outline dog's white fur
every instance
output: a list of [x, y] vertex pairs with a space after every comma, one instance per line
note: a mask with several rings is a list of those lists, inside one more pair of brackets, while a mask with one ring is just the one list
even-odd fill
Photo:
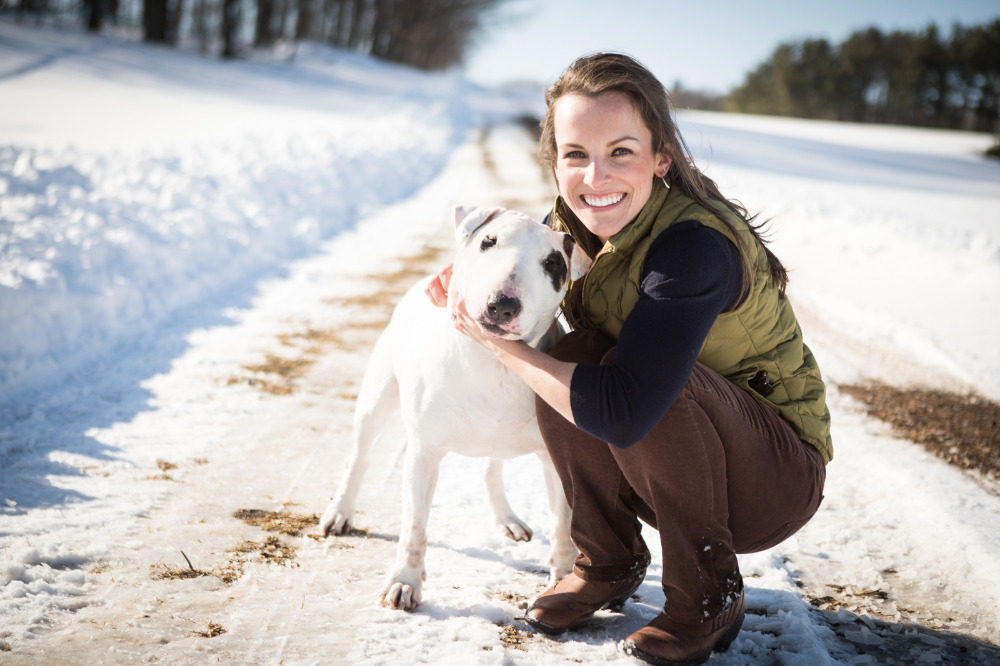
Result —
[[[319, 521], [324, 534], [344, 534], [350, 529], [356, 499], [374, 441], [389, 416], [399, 407], [407, 438], [402, 477], [402, 524], [397, 556], [380, 599], [380, 604], [410, 611], [420, 603], [425, 572], [426, 526], [441, 460], [448, 451], [485, 459], [485, 480], [492, 509], [499, 526], [513, 540], [529, 540], [533, 532], [511, 511], [502, 486], [502, 460], [533, 452], [541, 459], [553, 523], [549, 563], [552, 582], [570, 573], [576, 552], [569, 535], [570, 509], [537, 427], [534, 393], [487, 350], [454, 329], [448, 309], [434, 306], [424, 293], [425, 279], [410, 289], [397, 306], [389, 324], [376, 344], [356, 402], [353, 450], [340, 488]], [[550, 341], [568, 279], [578, 279], [590, 268], [590, 260], [566, 234], [556, 232], [521, 213], [503, 209], [455, 209], [458, 250], [449, 287], [449, 304], [460, 293], [471, 317], [492, 334], [542, 347]]]

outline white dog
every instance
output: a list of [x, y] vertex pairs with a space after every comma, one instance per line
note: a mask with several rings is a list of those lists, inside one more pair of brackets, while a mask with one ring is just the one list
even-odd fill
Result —
[[[354, 506], [373, 442], [389, 416], [399, 407], [407, 438], [402, 479], [402, 522], [397, 558], [380, 597], [380, 604], [410, 611], [420, 603], [425, 572], [426, 524], [442, 458], [449, 452], [486, 458], [485, 477], [491, 508], [500, 527], [512, 540], [530, 540], [532, 531], [517, 518], [507, 502], [502, 485], [502, 460], [534, 452], [542, 461], [548, 498], [554, 519], [549, 562], [552, 582], [570, 573], [576, 551], [569, 534], [570, 509], [537, 427], [534, 393], [488, 351], [456, 330], [446, 308], [434, 306], [424, 293], [425, 279], [410, 289], [397, 306], [389, 324], [376, 343], [356, 402], [353, 451], [341, 486], [320, 520], [323, 534], [343, 534], [350, 530]], [[518, 212], [504, 209], [460, 208], [455, 210], [458, 250], [449, 287], [449, 302], [461, 293], [469, 313], [487, 333], [544, 348], [556, 329], [556, 318], [569, 281], [582, 277], [592, 263], [567, 234], [558, 233]]]

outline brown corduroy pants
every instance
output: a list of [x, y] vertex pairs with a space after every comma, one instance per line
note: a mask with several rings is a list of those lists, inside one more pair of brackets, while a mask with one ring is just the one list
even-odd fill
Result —
[[[826, 466], [817, 450], [799, 439], [791, 427], [752, 396], [708, 368], [698, 363], [680, 396], [658, 425], [641, 442], [621, 450], [582, 432], [539, 399], [536, 404], [540, 428], [572, 509], [572, 535], [579, 552], [574, 573], [583, 578], [598, 581], [619, 581], [649, 564], [649, 553], [641, 534], [640, 519], [658, 530], [662, 548], [664, 612], [674, 620], [692, 623], [708, 620], [723, 612], [742, 586], [736, 555], [769, 549], [793, 534], [815, 514], [822, 500]], [[547, 353], [563, 361], [610, 364], [615, 343], [600, 334], [581, 331], [568, 334]]]

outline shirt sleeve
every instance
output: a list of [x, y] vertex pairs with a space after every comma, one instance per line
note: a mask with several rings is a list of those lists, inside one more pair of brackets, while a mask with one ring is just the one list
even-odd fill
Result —
[[571, 406], [575, 422], [580, 429], [618, 448], [626, 448], [641, 440], [663, 417], [679, 395], [690, 375], [709, 329], [720, 314], [736, 307], [741, 294], [742, 274], [740, 254], [735, 245], [719, 232], [696, 221], [683, 221], [673, 225], [658, 236], [649, 249], [643, 269], [639, 299], [622, 326], [611, 365], [577, 365], [571, 381]]

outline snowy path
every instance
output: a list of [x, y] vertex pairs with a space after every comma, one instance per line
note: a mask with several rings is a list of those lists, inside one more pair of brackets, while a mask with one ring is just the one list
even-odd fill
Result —
[[[457, 152], [448, 171], [416, 198], [381, 212], [329, 244], [320, 255], [296, 264], [289, 278], [265, 285], [251, 309], [230, 313], [239, 323], [196, 331], [169, 371], [142, 383], [149, 400], [132, 419], [86, 432], [90, 444], [53, 462], [81, 465], [81, 474], [59, 483], [68, 497], [88, 498], [96, 522], [66, 526], [61, 507], [34, 510], [5, 522], [7, 548], [15, 549], [13, 560], [32, 562], [21, 547], [37, 550], [35, 581], [52, 588], [52, 605], [35, 638], [16, 641], [10, 663], [33, 663], [41, 657], [66, 663], [122, 662], [150, 657], [198, 664], [206, 651], [244, 663], [309, 662], [345, 663], [372, 622], [406, 623], [414, 619], [373, 609], [381, 574], [393, 556], [398, 522], [397, 459], [389, 441], [385, 469], [371, 471], [361, 498], [362, 519], [372, 526], [371, 538], [316, 541], [302, 537], [294, 568], [253, 564], [232, 587], [212, 578], [154, 580], [161, 569], [186, 567], [181, 550], [201, 570], [226, 564], [226, 551], [244, 540], [261, 540], [264, 534], [235, 520], [231, 514], [241, 508], [318, 512], [334, 489], [349, 442], [352, 400], [368, 351], [394, 300], [415, 277], [446, 262], [452, 243], [447, 221], [458, 192], [527, 209], [543, 210], [546, 196], [520, 184], [510, 193], [484, 170], [484, 148], [473, 144]], [[502, 546], [486, 560], [494, 581], [505, 580], [513, 565], [528, 568], [520, 595], [533, 595], [544, 580], [544, 544], [510, 546], [476, 532], [464, 547], [442, 542], [439, 548], [452, 558], [478, 560], [489, 545]], [[264, 362], [268, 352], [316, 362], [288, 396], [262, 392], [244, 378], [268, 379], [243, 368]], [[459, 505], [435, 516], [435, 531], [489, 516], [473, 486], [468, 498], [462, 488], [450, 488]], [[135, 373], [118, 366], [89, 391], [119, 397], [130, 390], [117, 382]], [[458, 459], [442, 477], [442, 485], [476, 471], [476, 465]], [[544, 499], [538, 496], [522, 515], [544, 528]], [[76, 415], [81, 422], [116, 421], [113, 409]], [[195, 636], [213, 621], [227, 632], [210, 641]], [[531, 158], [521, 149], [519, 159], [501, 161], [515, 169]], [[359, 274], [357, 266], [381, 266], [385, 274]], [[506, 617], [499, 600], [492, 602], [494, 621]], [[148, 366], [148, 359], [124, 359], [118, 364]], [[489, 621], [488, 643], [497, 644], [498, 632]], [[492, 179], [488, 195], [475, 178]], [[532, 474], [531, 460], [514, 464]], [[173, 480], [155, 480], [165, 472]]]
[[[507, 126], [461, 148], [441, 176], [414, 198], [379, 212], [290, 269], [288, 277], [263, 284], [251, 307], [230, 313], [234, 323], [196, 329], [166, 371], [142, 382], [145, 404], [126, 404], [131, 387], [120, 382], [146, 365], [141, 359], [121, 358], [87, 393], [103, 396], [75, 420], [96, 425], [84, 433], [86, 444], [52, 461], [81, 467], [81, 475], [60, 481], [67, 497], [89, 498], [83, 524], [67, 524], [60, 504], [5, 519], [7, 550], [37, 549], [39, 590], [49, 585], [52, 604], [4, 658], [4, 663], [127, 663], [156, 660], [172, 663], [470, 663], [545, 664], [631, 661], [616, 652], [615, 641], [653, 616], [661, 600], [655, 562], [636, 602], [590, 629], [555, 641], [531, 635], [517, 618], [525, 601], [543, 589], [546, 518], [539, 473], [531, 459], [515, 461], [507, 470], [515, 508], [542, 533], [530, 544], [512, 545], [493, 532], [478, 484], [458, 481], [479, 471], [477, 462], [448, 459], [433, 507], [425, 604], [412, 616], [375, 607], [382, 575], [393, 557], [398, 523], [399, 433], [383, 441], [382, 467], [371, 470], [361, 497], [361, 522], [370, 535], [324, 540], [282, 537], [297, 553], [287, 564], [245, 562], [243, 576], [230, 585], [214, 577], [157, 579], [167, 569], [215, 569], [234, 560], [231, 548], [267, 536], [231, 516], [242, 508], [309, 514], [321, 512], [337, 481], [349, 441], [352, 399], [370, 347], [395, 297], [416, 275], [440, 265], [450, 254], [449, 207], [461, 199], [515, 205], [538, 216], [549, 202], [530, 161], [530, 140], [518, 130]], [[1000, 652], [951, 631], [997, 641], [997, 564], [1000, 500], [906, 442], [894, 440], [834, 392], [839, 454], [823, 510], [801, 534], [776, 550], [743, 559], [751, 611], [738, 643], [712, 663], [909, 663], [961, 654], [966, 663], [990, 663]], [[284, 386], [278, 376], [245, 369], [267, 361], [267, 354], [305, 361], [308, 369], [285, 396], [264, 392], [265, 380]], [[837, 331], [823, 331], [819, 318], [803, 315], [818, 355], [849, 375], [851, 360]], [[840, 586], [839, 596], [853, 611], [825, 615], [809, 608], [801, 595], [838, 594], [829, 585]], [[905, 499], [886, 496], [901, 485], [913, 489]], [[179, 341], [166, 339], [156, 343], [168, 354]], [[203, 638], [212, 622], [226, 633]], [[940, 631], [903, 625], [917, 620]], [[380, 266], [380, 273], [364, 272], [360, 266]], [[67, 398], [85, 388], [66, 387]]]

